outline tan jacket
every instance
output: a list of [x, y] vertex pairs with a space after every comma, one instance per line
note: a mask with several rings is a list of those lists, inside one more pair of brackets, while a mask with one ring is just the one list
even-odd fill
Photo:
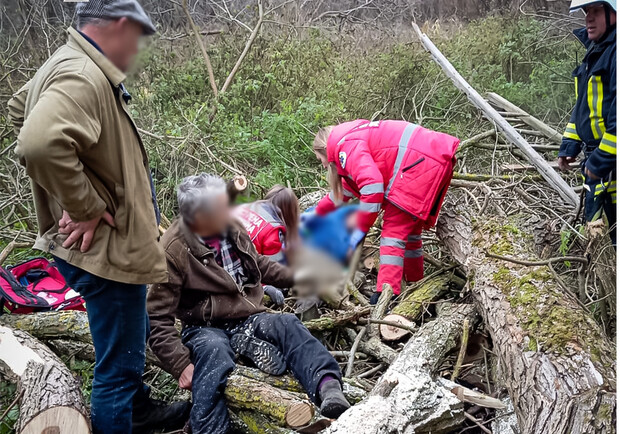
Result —
[[147, 308], [151, 325], [150, 346], [167, 371], [178, 378], [184, 369], [190, 362], [189, 350], [183, 345], [175, 325], [175, 318], [180, 318], [185, 325], [207, 325], [215, 321], [246, 318], [251, 315], [266, 310], [261, 301], [264, 294], [261, 282], [283, 288], [293, 287], [293, 272], [288, 268], [272, 261], [265, 256], [258, 254], [247, 233], [241, 225], [236, 223], [230, 230], [229, 239], [236, 248], [248, 279], [241, 289], [230, 275], [215, 260], [213, 251], [200, 242], [181, 220], [176, 219], [161, 239], [165, 249], [170, 279], [168, 283], [151, 285], [147, 298]]
[[[68, 28], [68, 42], [54, 53], [9, 103], [9, 114], [17, 135], [17, 153], [31, 180], [40, 234], [34, 247], [59, 257], [74, 265], [100, 277], [131, 284], [163, 282], [167, 280], [165, 257], [158, 240], [158, 229], [151, 195], [146, 152], [118, 86], [126, 76], [74, 29]], [[81, 253], [78, 244], [69, 249], [61, 248], [66, 236], [58, 233], [58, 222], [64, 208], [75, 221], [85, 221], [100, 215], [106, 210], [114, 216], [116, 228], [100, 222], [89, 252]]]

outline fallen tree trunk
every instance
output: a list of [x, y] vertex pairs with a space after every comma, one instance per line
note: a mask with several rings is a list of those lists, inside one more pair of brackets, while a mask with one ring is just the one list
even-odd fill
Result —
[[584, 310], [572, 294], [563, 291], [546, 265], [533, 267], [490, 257], [486, 253], [508, 255], [518, 260], [529, 260], [536, 255], [533, 239], [516, 219], [507, 222], [505, 218], [472, 218], [465, 212], [445, 204], [437, 232], [456, 260], [464, 266], [470, 278], [470, 286], [478, 311], [482, 314], [493, 341], [503, 374], [503, 378], [515, 408], [521, 431], [528, 434], [579, 433], [601, 433], [614, 432], [616, 417], [614, 355], [614, 347], [588, 312]]
[[526, 112], [520, 108], [496, 93], [491, 92], [486, 94], [490, 103], [504, 110], [512, 112], [517, 114], [518, 118], [526, 124], [538, 131], [545, 137], [549, 139], [555, 144], [560, 145], [562, 140], [562, 134], [542, 121]]
[[[616, 252], [611, 242], [609, 235], [609, 229], [604, 221], [601, 219], [594, 222], [590, 222], [586, 224], [586, 234], [588, 241], [586, 252], [591, 258], [588, 268], [589, 281], [594, 281], [599, 293], [595, 294], [601, 318], [608, 336], [614, 336], [616, 321]], [[586, 303], [586, 296], [581, 300]], [[585, 288], [585, 281], [583, 284]]]
[[27, 333], [0, 325], [0, 371], [5, 377], [18, 382], [21, 397], [19, 416], [16, 427], [18, 433], [25, 434], [55, 433], [60, 434], [81, 434], [90, 432], [88, 418], [79, 383], [73, 376], [69, 370], [50, 350]]
[[88, 319], [86, 312], [76, 311], [55, 311], [53, 312], [43, 312], [34, 314], [22, 315], [4, 315], [0, 316], [0, 323], [26, 332], [38, 339], [44, 340], [58, 338], [73, 340], [86, 343], [92, 343], [92, 339], [89, 328]]
[[542, 176], [559, 194], [565, 202], [576, 207], [579, 205], [579, 197], [559, 174], [554, 171], [548, 164], [515, 129], [510, 123], [495, 110], [491, 106], [458, 72], [426, 35], [422, 33], [418, 26], [414, 23], [412, 23], [414, 30], [423, 46], [431, 55], [433, 59], [453, 82], [457, 88], [467, 95], [468, 99], [477, 107], [482, 111], [484, 115], [500, 129], [502, 130], [508, 140], [513, 143], [525, 154], [528, 159], [537, 169]]
[[451, 287], [456, 287], [459, 291], [465, 284], [464, 280], [456, 276], [446, 272], [434, 277], [430, 277], [416, 283], [411, 290], [407, 289], [402, 299], [392, 311], [393, 314], [400, 315], [410, 320], [414, 321], [420, 319], [424, 310], [429, 303], [434, 301], [449, 291]]
[[[86, 312], [76, 311], [57, 311], [53, 312], [44, 312], [26, 315], [0, 315], [0, 323], [28, 332], [38, 339], [45, 340], [59, 339], [70, 340], [92, 344], [91, 336]], [[319, 331], [328, 330], [338, 327], [356, 324], [359, 319], [370, 314], [371, 308], [367, 307], [353, 307], [349, 310], [329, 315], [325, 315], [320, 318], [303, 322], [310, 331]]]
[[449, 305], [440, 310], [438, 318], [434, 321], [424, 324], [408, 342], [401, 352], [375, 386], [368, 398], [345, 412], [325, 433], [336, 434], [356, 432], [367, 434], [430, 432], [435, 433], [448, 432], [463, 422], [463, 404], [455, 395], [433, 379], [444, 355], [453, 347], [462, 329], [463, 321], [474, 316], [473, 305]]
[[231, 407], [246, 410], [251, 410], [267, 416], [274, 420], [280, 426], [296, 428], [308, 424], [314, 416], [314, 405], [302, 395], [276, 388], [265, 383], [240, 375], [232, 374], [228, 380], [225, 392], [226, 399]]

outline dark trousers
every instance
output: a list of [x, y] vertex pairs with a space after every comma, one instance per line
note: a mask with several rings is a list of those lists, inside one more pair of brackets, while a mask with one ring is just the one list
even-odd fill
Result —
[[224, 394], [224, 390], [228, 376], [235, 366], [234, 355], [229, 340], [232, 335], [241, 329], [246, 322], [253, 321], [255, 337], [273, 344], [284, 354], [288, 368], [300, 382], [312, 400], [319, 405], [319, 399], [317, 390], [320, 380], [328, 374], [340, 380], [341, 376], [338, 364], [321, 343], [315, 338], [310, 333], [294, 315], [260, 313], [250, 317], [245, 321], [214, 327], [189, 326], [183, 329], [182, 336], [184, 344], [190, 349], [194, 370], [192, 385], [193, 405], [190, 418], [193, 434], [227, 434], [229, 427], [229, 418]]
[[145, 361], [145, 347], [148, 334], [148, 318], [146, 312], [146, 286], [121, 283], [95, 276], [60, 259], [55, 258], [59, 270], [69, 286], [81, 294], [85, 301], [96, 358], [91, 397], [91, 420], [94, 434], [126, 434], [131, 433], [133, 399], [137, 392], [139, 397], [145, 393], [142, 378]]

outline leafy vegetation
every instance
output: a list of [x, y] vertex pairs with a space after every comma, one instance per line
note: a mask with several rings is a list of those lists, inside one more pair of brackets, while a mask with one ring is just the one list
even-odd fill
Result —
[[[228, 91], [215, 102], [208, 80], [207, 72], [199, 52], [190, 39], [170, 45], [154, 42], [144, 51], [140, 63], [144, 68], [132, 77], [129, 84], [136, 97], [133, 109], [139, 125], [164, 139], [146, 137], [156, 175], [162, 207], [169, 214], [174, 211], [174, 186], [183, 175], [202, 170], [230, 175], [232, 167], [250, 176], [254, 194], [259, 195], [275, 183], [289, 184], [302, 193], [324, 183], [324, 176], [311, 151], [312, 135], [319, 127], [356, 118], [401, 118], [465, 138], [485, 128], [480, 116], [446, 78], [416, 42], [400, 42], [362, 49], [347, 38], [333, 39], [331, 34], [313, 30], [301, 37], [291, 38], [285, 34], [271, 34], [258, 39]], [[574, 102], [570, 74], [578, 45], [575, 41], [548, 29], [544, 23], [531, 19], [513, 19], [489, 17], [455, 29], [426, 29], [459, 71], [480, 91], [494, 91], [552, 124], [562, 125]], [[223, 36], [210, 50], [216, 78], [223, 80], [245, 41]]]

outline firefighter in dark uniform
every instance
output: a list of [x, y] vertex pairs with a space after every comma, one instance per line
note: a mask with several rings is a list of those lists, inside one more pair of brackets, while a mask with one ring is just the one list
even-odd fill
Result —
[[582, 63], [573, 72], [577, 100], [569, 122], [565, 130], [559, 154], [559, 168], [566, 170], [583, 149], [585, 156], [582, 168], [584, 178], [585, 198], [584, 215], [586, 222], [601, 219], [604, 212], [610, 227], [610, 235], [615, 246], [616, 200], [616, 15], [616, 0], [599, 1], [573, 0], [570, 7], [571, 12], [581, 9], [586, 13], [585, 27], [574, 32], [587, 50]]

